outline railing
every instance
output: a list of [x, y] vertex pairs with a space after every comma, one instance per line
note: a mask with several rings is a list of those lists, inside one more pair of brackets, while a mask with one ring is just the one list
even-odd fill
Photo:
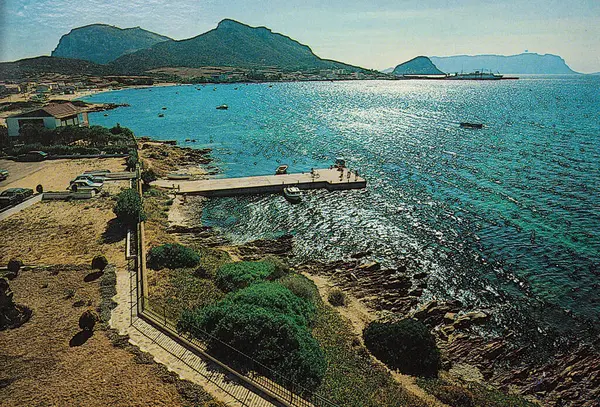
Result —
[[[167, 317], [166, 308], [149, 303], [148, 299], [147, 280], [145, 262], [144, 223], [140, 222], [137, 226], [135, 233], [131, 233], [131, 251], [129, 261], [131, 285], [130, 296], [130, 308], [132, 325], [137, 317], [142, 318], [153, 325], [191, 351], [201, 355], [235, 376], [246, 386], [250, 386], [286, 407], [337, 407], [337, 405], [311, 390], [303, 387], [279, 373], [255, 360], [237, 349], [202, 330], [202, 338], [198, 338], [188, 334], [183, 334], [178, 331], [175, 323]], [[229, 359], [238, 361], [237, 366], [233, 367], [212, 356], [207, 342], [218, 345], [227, 351], [230, 355]], [[141, 197], [142, 191], [138, 166], [137, 172], [138, 180], [131, 180]], [[184, 360], [183, 355], [175, 356], [185, 364], [212, 381], [212, 377], [208, 377]], [[245, 406], [247, 397], [243, 398], [232, 395]]]

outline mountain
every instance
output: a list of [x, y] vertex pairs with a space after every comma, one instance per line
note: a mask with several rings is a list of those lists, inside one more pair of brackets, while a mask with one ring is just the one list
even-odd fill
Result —
[[380, 72], [390, 74], [393, 72], [394, 68], [395, 67], [391, 67], [381, 70], [380, 71]]
[[334, 61], [322, 59], [315, 55], [310, 48], [286, 36], [276, 33], [265, 27], [251, 27], [233, 20], [225, 19], [220, 22], [216, 28], [203, 34], [189, 39], [178, 41], [173, 40], [155, 44], [151, 48], [124, 55], [111, 63], [127, 72], [139, 72], [162, 67], [183, 67], [196, 68], [206, 66], [225, 66], [245, 68], [274, 67], [285, 70], [334, 69], [347, 69], [353, 71], [362, 71], [363, 69]]
[[418, 56], [395, 67], [392, 73], [396, 75], [443, 75], [444, 73], [437, 68], [428, 57], [424, 56]]
[[170, 40], [170, 38], [148, 31], [138, 27], [122, 29], [117, 27], [103, 24], [93, 24], [86, 26], [72, 29], [69, 33], [62, 36], [57, 46], [51, 54], [54, 57], [60, 57], [78, 59], [90, 61], [100, 64], [106, 64], [114, 60], [123, 55], [153, 46], [154, 44]]
[[0, 63], [0, 80], [13, 79], [22, 79], [31, 75], [35, 75], [45, 73], [56, 73], [68, 75], [78, 75], [82, 74], [95, 75], [109, 75], [114, 73], [113, 68], [105, 65], [101, 65], [88, 61], [73, 59], [44, 56], [29, 58], [13, 62], [6, 62]]
[[431, 61], [440, 69], [448, 73], [463, 72], [472, 72], [476, 70], [490, 70], [494, 72], [499, 72], [503, 74], [577, 74], [577, 72], [573, 71], [560, 56], [549, 54], [542, 55], [535, 53], [524, 53], [522, 54], [508, 56], [498, 55], [463, 55], [444, 57], [430, 57]]

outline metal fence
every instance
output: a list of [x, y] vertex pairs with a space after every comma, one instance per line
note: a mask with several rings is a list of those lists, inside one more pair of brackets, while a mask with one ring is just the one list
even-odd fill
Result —
[[[202, 338], [193, 337], [192, 335], [179, 332], [175, 323], [169, 319], [165, 308], [154, 304], [150, 304], [147, 297], [144, 255], [143, 226], [138, 223], [135, 233], [131, 233], [129, 267], [131, 280], [130, 301], [131, 322], [133, 326], [136, 318], [141, 317], [159, 328], [165, 334], [177, 341], [185, 347], [205, 357], [234, 375], [243, 382], [275, 399], [284, 405], [295, 407], [339, 407], [321, 395], [296, 383], [285, 376], [262, 364], [237, 349], [206, 332], [202, 332]], [[231, 366], [212, 355], [207, 343], [215, 344], [222, 349], [226, 349], [229, 356], [228, 360], [236, 360], [236, 367]], [[180, 357], [181, 361], [208, 379], [212, 380]], [[141, 185], [138, 178], [136, 186], [141, 195]], [[232, 395], [244, 405], [248, 405], [240, 397]]]

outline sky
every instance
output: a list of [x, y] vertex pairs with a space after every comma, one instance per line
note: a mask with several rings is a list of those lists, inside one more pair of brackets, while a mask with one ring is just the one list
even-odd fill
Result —
[[61, 36], [73, 28], [94, 23], [103, 23], [125, 28], [137, 26], [177, 39], [190, 38], [212, 29], [224, 18], [231, 18], [253, 26], [266, 26], [279, 33], [287, 35], [310, 47], [318, 56], [374, 69], [382, 69], [394, 66], [419, 55], [440, 56], [463, 54], [517, 54], [525, 51], [561, 55], [573, 70], [586, 73], [600, 72], [600, 0], [390, 0], [168, 0], [0, 0], [0, 61], [9, 61], [52, 53]]

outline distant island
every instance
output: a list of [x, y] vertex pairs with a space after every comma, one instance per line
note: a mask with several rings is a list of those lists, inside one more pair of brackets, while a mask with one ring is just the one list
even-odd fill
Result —
[[419, 56], [414, 58], [395, 67], [392, 72], [395, 75], [444, 75], [444, 72], [438, 69], [432, 61], [428, 57], [424, 56]]
[[542, 55], [535, 53], [524, 53], [522, 54], [508, 56], [498, 55], [462, 55], [442, 57], [434, 56], [430, 57], [431, 61], [441, 70], [447, 73], [454, 73], [479, 71], [483, 70], [497, 72], [504, 74], [579, 74], [572, 70], [560, 56], [549, 54]]

